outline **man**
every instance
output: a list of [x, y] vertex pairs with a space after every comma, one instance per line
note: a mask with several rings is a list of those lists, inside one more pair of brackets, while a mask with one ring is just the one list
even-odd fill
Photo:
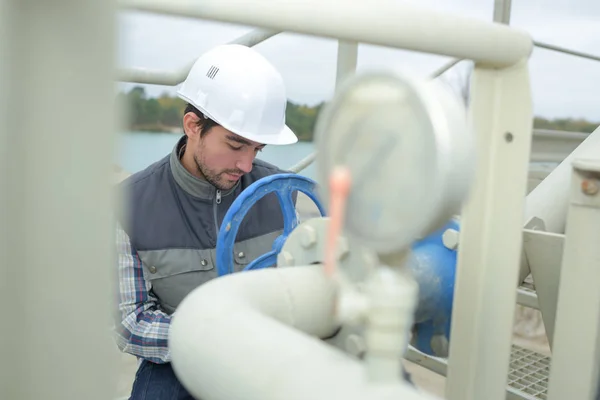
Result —
[[[123, 210], [117, 231], [120, 324], [116, 326], [118, 346], [121, 350], [136, 356], [140, 361], [131, 396], [133, 400], [192, 399], [176, 378], [171, 367], [168, 337], [170, 323], [181, 300], [192, 290], [217, 276], [215, 250], [218, 231], [225, 214], [233, 201], [246, 187], [263, 177], [284, 171], [254, 158], [266, 145], [283, 145], [295, 143], [298, 139], [285, 123], [286, 94], [281, 76], [267, 60], [251, 48], [238, 45], [224, 45], [207, 52], [197, 60], [177, 95], [188, 103], [183, 118], [184, 135], [168, 156], [122, 182]], [[269, 250], [284, 226], [277, 197], [272, 194], [260, 200], [248, 213], [239, 229], [234, 251], [236, 272]]]

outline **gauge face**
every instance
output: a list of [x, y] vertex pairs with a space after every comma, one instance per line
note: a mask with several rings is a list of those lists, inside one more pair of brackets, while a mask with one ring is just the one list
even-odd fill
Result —
[[379, 73], [357, 77], [352, 85], [341, 90], [334, 101], [325, 112], [317, 127], [319, 151], [317, 162], [319, 178], [325, 201], [329, 199], [328, 179], [331, 172], [336, 166], [345, 166], [350, 170], [352, 182], [346, 210], [344, 225], [347, 235], [354, 237], [372, 249], [384, 253], [393, 252], [404, 248], [414, 240], [429, 221], [427, 216], [434, 201], [434, 193], [429, 186], [434, 185], [437, 168], [435, 153], [436, 142], [430, 118], [415, 89], [396, 76]]

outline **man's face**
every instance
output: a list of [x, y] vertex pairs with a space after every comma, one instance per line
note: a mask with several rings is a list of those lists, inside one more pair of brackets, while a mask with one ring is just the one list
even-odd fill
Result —
[[264, 145], [259, 143], [248, 140], [237, 135], [220, 126], [215, 126], [208, 131], [203, 137], [198, 137], [197, 143], [190, 143], [193, 147], [193, 157], [199, 172], [202, 174], [207, 181], [220, 190], [230, 190], [244, 174], [249, 173], [252, 169], [252, 164], [258, 152], [264, 148]]

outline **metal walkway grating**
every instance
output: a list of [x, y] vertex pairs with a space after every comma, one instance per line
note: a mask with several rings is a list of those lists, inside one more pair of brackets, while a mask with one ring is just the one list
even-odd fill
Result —
[[547, 388], [550, 369], [550, 358], [544, 355], [513, 345], [511, 355], [511, 359], [508, 380], [508, 385], [513, 388], [537, 399], [547, 400]]
[[[507, 395], [506, 400], [547, 400], [547, 390], [551, 361], [550, 357], [535, 352], [513, 344], [512, 346], [510, 363], [508, 376]], [[406, 355], [406, 359], [443, 376], [447, 375], [447, 359], [432, 357], [420, 352], [410, 345]]]

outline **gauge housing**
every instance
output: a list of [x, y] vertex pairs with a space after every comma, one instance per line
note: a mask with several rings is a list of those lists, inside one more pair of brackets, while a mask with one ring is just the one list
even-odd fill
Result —
[[459, 211], [466, 197], [474, 175], [474, 139], [467, 122], [467, 113], [461, 99], [439, 82], [426, 80], [393, 70], [372, 70], [357, 74], [345, 81], [330, 103], [325, 106], [317, 121], [315, 132], [318, 154], [316, 162], [321, 194], [327, 208], [329, 197], [328, 177], [336, 166], [344, 166], [350, 170], [352, 182], [345, 214], [344, 229], [346, 234], [380, 253], [391, 253], [404, 249], [413, 242], [440, 227]]

